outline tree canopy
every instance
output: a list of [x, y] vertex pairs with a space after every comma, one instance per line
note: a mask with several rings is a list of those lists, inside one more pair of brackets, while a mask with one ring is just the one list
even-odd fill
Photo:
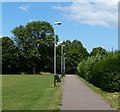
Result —
[[[57, 54], [58, 60], [57, 58], [58, 61], [57, 68], [62, 68], [60, 67], [61, 63], [61, 60], [60, 62], [61, 56], [60, 58], [61, 54], [61, 45], [65, 45], [64, 50], [65, 55], [66, 59], [66, 72], [69, 73], [75, 73], [78, 63], [82, 60], [87, 58], [89, 54], [86, 49], [85, 49], [80, 41], [76, 40], [72, 41], [66, 40], [65, 42], [64, 40], [62, 44], [58, 46], [58, 52], [57, 50], [58, 56]], [[58, 71], [60, 71], [59, 69]]]
[[95, 49], [94, 47], [90, 54], [91, 56], [102, 55], [107, 54], [107, 51], [101, 47], [96, 47]]
[[16, 46], [15, 46], [13, 41], [8, 37], [2, 37], [2, 61], [3, 65], [2, 63], [3, 73], [11, 73], [18, 70], [15, 70], [18, 68], [19, 64], [20, 63], [16, 63], [19, 62], [19, 55], [18, 57], [19, 48]]
[[[2, 40], [2, 49], [3, 53], [2, 55], [3, 69], [3, 73], [18, 73], [22, 72], [35, 73], [33, 74], [40, 72], [49, 72], [53, 73], [54, 61], [54, 29], [50, 23], [43, 21], [32, 21], [34, 22], [27, 23], [25, 26], [21, 25], [17, 27], [16, 27], [12, 30], [13, 36], [14, 37], [3, 37]], [[66, 40], [65, 42], [64, 40], [61, 44], [57, 45], [57, 73], [60, 73], [61, 71], [61, 46], [64, 45], [65, 45], [63, 51], [63, 52], [67, 54], [64, 54], [64, 58], [66, 58], [66, 64], [65, 62], [66, 68], [66, 72], [69, 73], [75, 73], [76, 69], [78, 65], [82, 60], [86, 60], [88, 57], [89, 56], [94, 56], [99, 54], [102, 55], [107, 53], [108, 52], [104, 49], [100, 47], [96, 48], [94, 48], [90, 54], [87, 52], [86, 48], [84, 48], [82, 43], [78, 40], [72, 40], [74, 41]], [[59, 38], [56, 34], [56, 43], [58, 42]]]
[[29, 63], [30, 64], [31, 64], [33, 69], [33, 73], [35, 74], [37, 65], [38, 62], [42, 62], [43, 58], [44, 57], [48, 58], [49, 57], [45, 55], [47, 55], [46, 50], [47, 49], [51, 46], [53, 46], [54, 40], [53, 35], [54, 37], [54, 30], [52, 26], [47, 22], [43, 21], [42, 22], [40, 21], [34, 21], [30, 23], [28, 23], [28, 24], [24, 26], [20, 25], [19, 27], [14, 28], [12, 32], [14, 35], [14, 40], [16, 45], [21, 49], [23, 53], [25, 58], [28, 59]]

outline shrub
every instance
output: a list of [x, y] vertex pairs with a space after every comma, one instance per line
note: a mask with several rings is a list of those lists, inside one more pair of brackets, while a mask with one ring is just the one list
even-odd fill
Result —
[[110, 53], [108, 56], [101, 60], [93, 66], [92, 75], [91, 82], [95, 85], [103, 89], [104, 90], [111, 92], [120, 91], [120, 52], [113, 52], [115, 53]]
[[90, 81], [92, 77], [92, 69], [94, 64], [100, 60], [102, 59], [100, 58], [104, 57], [100, 55], [96, 55], [96, 56], [87, 57], [89, 58], [86, 60], [84, 60], [80, 63], [79, 64], [77, 68], [78, 74], [80, 76], [86, 80], [90, 82]]
[[84, 77], [85, 72], [84, 67], [86, 63], [85, 64], [85, 60], [82, 61], [82, 62], [78, 64], [77, 69], [77, 74], [83, 78], [85, 79], [85, 75]]

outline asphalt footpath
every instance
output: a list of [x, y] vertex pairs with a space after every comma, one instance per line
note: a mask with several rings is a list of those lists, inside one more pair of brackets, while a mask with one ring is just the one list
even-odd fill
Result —
[[59, 108], [62, 110], [111, 110], [115, 112], [117, 112], [104, 100], [103, 99], [103, 98], [95, 92], [79, 79], [76, 76], [72, 75], [66, 75], [64, 82], [62, 93], [62, 106]]

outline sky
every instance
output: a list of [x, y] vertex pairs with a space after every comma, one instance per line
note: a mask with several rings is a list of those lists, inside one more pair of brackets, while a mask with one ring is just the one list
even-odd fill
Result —
[[59, 41], [61, 42], [65, 40], [71, 40], [71, 41], [76, 39], [81, 41], [84, 47], [90, 52], [93, 48], [98, 47], [102, 47], [111, 52], [112, 48], [117, 51], [118, 47], [118, 3], [116, 2], [92, 2], [86, 1], [88, 2], [3, 2], [2, 5], [2, 33], [0, 36], [8, 36], [12, 37], [13, 36], [11, 32], [14, 28], [20, 25], [25, 25], [30, 22], [35, 21], [46, 21], [50, 23], [54, 28], [54, 22], [59, 21], [63, 23], [60, 25], [56, 25], [55, 30], [56, 28], [56, 32], [60, 39]]

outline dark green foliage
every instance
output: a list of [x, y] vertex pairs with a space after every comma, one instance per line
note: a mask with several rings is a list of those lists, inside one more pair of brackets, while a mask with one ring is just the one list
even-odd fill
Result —
[[101, 47], [96, 47], [98, 48], [93, 48], [93, 49], [90, 54], [90, 56], [103, 55], [107, 54], [107, 51]]
[[[40, 70], [39, 68], [43, 69], [48, 68], [45, 66], [48, 61], [48, 60], [52, 65], [53, 61], [48, 59], [51, 58], [52, 58], [51, 55], [47, 55], [51, 53], [48, 52], [52, 50], [50, 49], [53, 48], [54, 38], [53, 39], [54, 33], [52, 26], [47, 22], [43, 21], [44, 22], [38, 21], [34, 21], [30, 23], [28, 23], [28, 24], [24, 26], [20, 25], [19, 27], [14, 28], [12, 32], [14, 34], [14, 38], [15, 44], [19, 47], [20, 51], [21, 49], [24, 56], [26, 60], [27, 59], [29, 65], [27, 66], [31, 65], [31, 66], [35, 75], [36, 71]], [[37, 69], [39, 70], [36, 70]]]
[[94, 85], [99, 87], [106, 91], [113, 92], [120, 91], [120, 52], [112, 52], [105, 55], [99, 55], [97, 54], [96, 56], [88, 57], [88, 59], [86, 60], [84, 60], [80, 63], [79, 64], [77, 68], [78, 72], [78, 75], [82, 77], [86, 80], [94, 84]]
[[68, 55], [67, 60], [68, 63], [67, 63], [69, 66], [70, 67], [73, 69], [75, 67], [77, 67], [78, 63], [82, 61], [82, 60], [87, 58], [88, 57], [88, 53], [85, 48], [84, 48], [80, 46], [76, 46], [76, 48], [74, 48], [67, 52], [67, 57]]
[[[24, 26], [20, 25], [21, 26], [15, 27], [12, 31], [12, 32], [14, 36], [12, 39], [8, 37], [3, 37], [3, 46], [2, 44], [3, 52], [3, 73], [17, 73], [21, 72], [36, 73], [42, 71], [52, 72], [53, 74], [54, 52], [54, 30], [52, 26], [47, 22], [43, 21], [34, 21], [30, 23], [29, 23]], [[66, 60], [66, 72], [71, 73], [75, 73], [78, 63], [84, 59], [86, 59], [88, 55], [89, 55], [87, 51], [83, 46], [81, 42], [77, 40], [72, 41], [66, 40], [61, 44], [57, 46], [57, 73], [60, 73], [61, 71], [61, 45], [65, 45], [64, 49]], [[57, 35], [56, 34], [57, 42], [59, 39]]]
[[7, 73], [10, 72], [10, 74], [13, 70], [13, 72], [16, 71], [17, 71], [18, 65], [18, 63], [17, 63], [19, 59], [18, 54], [19, 51], [17, 47], [15, 46], [13, 41], [8, 37], [3, 37], [2, 40], [2, 56], [3, 54], [2, 59], [2, 63], [3, 73]]
[[[54, 57], [54, 30], [52, 26], [47, 22], [43, 21], [32, 21], [34, 22], [27, 23], [25, 26], [21, 25], [17, 27], [15, 27], [12, 31], [13, 35], [14, 35], [12, 39], [8, 37], [3, 37], [3, 43], [2, 47], [3, 53], [3, 73], [16, 73], [23, 72], [34, 73], [34, 74], [38, 72], [44, 71], [53, 73]], [[72, 41], [68, 40], [66, 40], [61, 44], [57, 46], [57, 73], [60, 73], [61, 71], [61, 45], [65, 45], [64, 49], [64, 53], [66, 53], [65, 58], [66, 56], [66, 72], [69, 73], [75, 73], [78, 63], [84, 59], [86, 59], [88, 55], [89, 55], [87, 51], [83, 46], [81, 42], [77, 40]], [[57, 35], [56, 36], [56, 43], [57, 43], [59, 39]]]
[[89, 55], [89, 54], [86, 49], [85, 49], [80, 41], [76, 40], [72, 41], [67, 40], [65, 41], [60, 45], [57, 47], [57, 55], [58, 53], [57, 58], [57, 68], [61, 68], [61, 45], [65, 45], [64, 49], [64, 53], [67, 53], [65, 54], [66, 60], [66, 73], [74, 73], [78, 70], [76, 70], [78, 63], [79, 63], [84, 59], [86, 59]]
[[79, 75], [86, 80], [90, 82], [91, 81], [92, 73], [92, 69], [94, 65], [95, 64], [102, 58], [104, 58], [100, 55], [96, 55], [96, 56], [87, 57], [89, 58], [86, 60], [84, 60], [80, 63], [79, 64], [77, 68], [78, 74]]
[[92, 80], [92, 83], [99, 87], [100, 87], [104, 90], [112, 92], [115, 91], [120, 91], [120, 52], [114, 52], [116, 53], [112, 53], [107, 57], [100, 61], [96, 64], [94, 65], [93, 70], [93, 76], [91, 82]]

